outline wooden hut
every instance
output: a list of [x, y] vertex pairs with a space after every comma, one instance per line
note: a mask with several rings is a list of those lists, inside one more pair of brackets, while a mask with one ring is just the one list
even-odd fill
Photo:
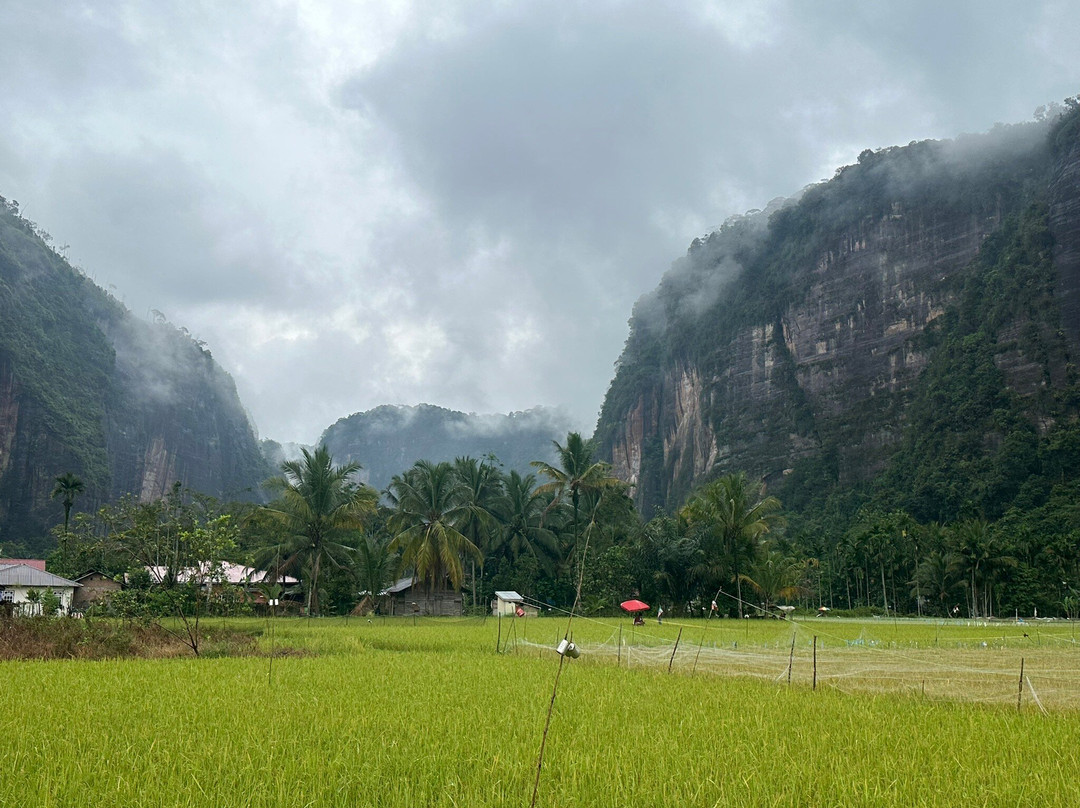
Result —
[[382, 601], [382, 614], [395, 616], [461, 616], [463, 612], [463, 600], [460, 593], [449, 589], [427, 591], [421, 583], [410, 576], [401, 578], [379, 594]]
[[74, 590], [72, 605], [73, 611], [83, 611], [89, 606], [96, 603], [106, 603], [113, 594], [122, 588], [121, 583], [98, 571], [90, 571], [74, 579], [81, 587]]

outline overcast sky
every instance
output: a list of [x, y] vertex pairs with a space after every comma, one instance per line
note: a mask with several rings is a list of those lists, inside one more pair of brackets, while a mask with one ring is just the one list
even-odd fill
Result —
[[726, 218], [830, 176], [862, 150], [987, 130], [995, 123], [1028, 120], [1037, 106], [1080, 93], [1080, 2], [604, 2], [259, 2], [0, 0], [0, 192], [51, 233], [70, 259], [143, 318], [154, 308], [204, 341], [232, 376], [263, 437], [311, 442], [337, 418], [381, 404], [430, 403], [465, 411], [506, 412], [542, 405], [563, 407], [585, 431], [592, 431], [634, 305], [690, 243]]

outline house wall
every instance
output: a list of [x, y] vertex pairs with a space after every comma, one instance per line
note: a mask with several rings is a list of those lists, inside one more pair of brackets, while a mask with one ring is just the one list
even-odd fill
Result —
[[84, 577], [78, 581], [82, 586], [75, 593], [73, 597], [73, 604], [77, 608], [93, 603], [104, 602], [115, 592], [121, 590], [121, 584], [103, 575], [96, 573], [89, 576]]
[[538, 616], [538, 610], [534, 607], [521, 603], [517, 603], [506, 601], [496, 598], [492, 603], [492, 616], [506, 616], [511, 617], [516, 616], [516, 609], [520, 606], [527, 616]]
[[455, 592], [434, 592], [429, 595], [421, 590], [415, 592], [411, 589], [400, 593], [396, 593], [389, 597], [390, 615], [405, 616], [417, 615], [424, 616], [461, 616], [463, 612], [463, 601], [461, 595]]
[[[4, 600], [8, 600], [14, 604], [17, 610], [21, 609], [24, 613], [28, 613], [29, 606], [20, 604], [29, 604], [27, 594], [30, 589], [35, 589], [41, 593], [50, 589], [60, 598], [62, 611], [66, 612], [70, 610], [73, 597], [74, 587], [31, 587], [16, 585], [6, 585], [2, 587], [4, 595], [0, 597]], [[35, 609], [34, 614], [41, 612]], [[6, 596], [10, 593], [10, 597]]]

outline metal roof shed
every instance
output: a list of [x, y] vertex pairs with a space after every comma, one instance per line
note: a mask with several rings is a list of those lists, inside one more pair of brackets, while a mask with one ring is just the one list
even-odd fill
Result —
[[495, 598], [492, 602], [492, 616], [536, 616], [538, 613], [537, 609], [526, 604], [524, 597], [515, 591], [495, 591]]

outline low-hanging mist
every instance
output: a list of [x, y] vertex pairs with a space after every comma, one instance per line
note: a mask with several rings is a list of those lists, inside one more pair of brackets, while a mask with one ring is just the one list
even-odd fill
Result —
[[523, 474], [531, 472], [530, 463], [535, 460], [555, 461], [553, 441], [565, 442], [566, 435], [572, 428], [572, 418], [558, 410], [540, 407], [504, 415], [463, 413], [426, 404], [415, 406], [382, 406], [340, 419], [322, 434], [320, 441], [328, 447], [337, 462], [355, 461], [362, 465], [361, 479], [379, 490], [385, 489], [393, 475], [399, 474], [421, 459], [439, 463], [467, 455], [481, 460], [493, 455], [507, 471], [516, 470]]

